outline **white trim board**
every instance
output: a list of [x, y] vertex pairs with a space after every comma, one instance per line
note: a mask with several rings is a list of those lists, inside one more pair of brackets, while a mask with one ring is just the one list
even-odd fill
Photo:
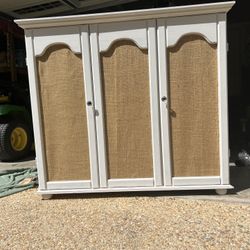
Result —
[[218, 41], [217, 58], [218, 66], [217, 64], [218, 74], [218, 93], [219, 115], [219, 142], [220, 150], [221, 182], [223, 184], [229, 184], [230, 180], [229, 175], [229, 153], [228, 130], [228, 98], [227, 75], [227, 53], [226, 30], [226, 14], [217, 14], [218, 22]]
[[87, 189], [91, 188], [91, 181], [51, 181], [47, 182], [47, 189], [52, 190], [57, 189], [61, 190], [66, 189], [82, 189], [86, 188]]
[[210, 190], [229, 189], [233, 189], [233, 186], [229, 185], [207, 185], [193, 186], [189, 185], [191, 186], [184, 186], [154, 187], [144, 187], [116, 188], [110, 188], [90, 189], [74, 189], [62, 190], [58, 189], [50, 190], [38, 190], [38, 193], [43, 195], [44, 194], [60, 194], [81, 193], [102, 193], [123, 192], [127, 192], [158, 191], [176, 191], [197, 190]]
[[34, 52], [35, 56], [39, 56], [43, 55], [47, 48], [53, 45], [54, 44], [64, 44], [70, 47], [71, 50], [75, 53], [81, 53], [80, 35], [79, 28], [78, 26], [74, 26], [72, 27], [66, 27], [68, 28], [62, 27], [53, 28], [41, 29], [37, 29], [33, 30]]
[[206, 39], [208, 43], [217, 43], [217, 14], [214, 15], [210, 14], [212, 15], [193, 16], [183, 17], [169, 18], [165, 21], [167, 21], [166, 38], [167, 36], [167, 47], [175, 46], [182, 37], [191, 34], [198, 34], [202, 36]]
[[103, 52], [108, 51], [111, 46], [118, 40], [131, 40], [136, 43], [137, 46], [142, 49], [146, 49], [148, 48], [147, 27], [147, 22], [145, 21], [137, 21], [135, 22], [131, 21], [133, 22], [129, 22], [123, 23], [125, 22], [99, 24], [98, 26], [98, 30], [99, 38], [98, 36], [99, 48], [99, 53]]
[[167, 64], [166, 55], [167, 57], [166, 48], [166, 39], [167, 41], [166, 32], [167, 28], [165, 19], [157, 19], [157, 30], [158, 64], [158, 77], [159, 81], [160, 111], [160, 119], [161, 139], [162, 161], [164, 186], [171, 186], [172, 184], [171, 149], [170, 136], [171, 136], [170, 132], [169, 119], [169, 101], [168, 78]]
[[199, 185], [217, 185], [221, 184], [221, 180], [220, 176], [196, 176], [194, 177], [173, 177], [173, 185], [176, 186]]
[[157, 65], [158, 67], [157, 43], [156, 24], [156, 20], [148, 20], [147, 22], [148, 28], [147, 26], [148, 38], [148, 53], [149, 79], [150, 101], [151, 130], [152, 150], [153, 161], [154, 181], [155, 186], [160, 186], [163, 184], [162, 175], [161, 146], [159, 145], [161, 144], [160, 126], [159, 100], [158, 74], [158, 70]]
[[154, 184], [154, 179], [152, 178], [135, 178], [133, 179], [109, 179], [108, 182], [108, 187], [128, 187], [126, 188], [133, 187], [152, 187]]
[[92, 77], [94, 94], [95, 110], [99, 113], [96, 116], [96, 122], [95, 120], [96, 128], [97, 150], [98, 154], [99, 174], [99, 182], [101, 188], [107, 187], [107, 170], [108, 162], [107, 164], [106, 154], [107, 150], [106, 149], [105, 132], [105, 128], [104, 111], [102, 97], [103, 92], [102, 87], [101, 71], [100, 64], [99, 41], [98, 25], [94, 24], [95, 25], [90, 25], [90, 39], [91, 49], [90, 53], [91, 57]]
[[[99, 171], [98, 166], [97, 147], [96, 132], [95, 115], [94, 96], [93, 89], [92, 72], [91, 61], [90, 50], [89, 31], [89, 27], [86, 25], [81, 26], [81, 38], [82, 58], [82, 62], [84, 81], [83, 85], [85, 94], [85, 104], [87, 117], [88, 135], [89, 152], [90, 166], [92, 186], [94, 188], [99, 188]], [[88, 101], [93, 104], [90, 106], [86, 105]]]
[[36, 152], [36, 159], [38, 174], [39, 178], [38, 179], [39, 187], [45, 189], [46, 187], [46, 179], [47, 175], [46, 170], [46, 162], [44, 144], [44, 140], [42, 128], [42, 121], [41, 108], [38, 82], [37, 75], [36, 61], [34, 53], [33, 33], [30, 29], [25, 32], [25, 40], [27, 55], [28, 78], [29, 80], [30, 93], [32, 113], [32, 117], [34, 133], [34, 137]]
[[83, 15], [79, 15], [58, 17], [49, 17], [43, 18], [27, 19], [15, 20], [16, 23], [21, 27], [25, 29], [48, 27], [69, 26], [76, 25], [89, 24], [124, 21], [149, 19], [160, 18], [195, 15], [222, 13], [227, 13], [232, 7], [236, 3], [233, 1], [228, 2], [220, 2], [216, 3], [202, 4], [182, 6], [164, 8], [160, 8], [141, 10], [137, 10], [117, 12], [104, 13]]

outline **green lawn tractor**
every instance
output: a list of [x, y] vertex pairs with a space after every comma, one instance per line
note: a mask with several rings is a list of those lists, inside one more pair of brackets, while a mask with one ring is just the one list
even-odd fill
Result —
[[24, 157], [30, 153], [31, 148], [33, 144], [33, 132], [31, 115], [30, 108], [29, 94], [27, 89], [20, 88], [16, 87], [20, 84], [9, 82], [4, 82], [0, 81], [0, 161], [12, 161], [17, 160]]
[[29, 154], [33, 143], [33, 133], [31, 113], [27, 71], [25, 60], [26, 55], [25, 52], [25, 47], [23, 30], [18, 27], [12, 20], [0, 19], [0, 161], [14, 161], [22, 158]]

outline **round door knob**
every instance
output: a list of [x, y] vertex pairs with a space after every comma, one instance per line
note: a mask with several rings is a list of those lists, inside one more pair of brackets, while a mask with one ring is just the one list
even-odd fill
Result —
[[168, 97], [164, 96], [160, 99], [164, 102], [168, 99], [166, 98]]
[[91, 100], [90, 102], [89, 100], [87, 103], [88, 106], [91, 106], [92, 104]]

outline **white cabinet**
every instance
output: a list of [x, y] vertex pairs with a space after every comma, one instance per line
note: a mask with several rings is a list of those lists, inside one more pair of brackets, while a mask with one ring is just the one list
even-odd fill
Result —
[[16, 21], [25, 31], [34, 128], [39, 178], [39, 192], [43, 194], [95, 192], [209, 189], [228, 189], [233, 187], [229, 184], [227, 107], [226, 30], [226, 13], [235, 2], [220, 3], [125, 12], [25, 20]]

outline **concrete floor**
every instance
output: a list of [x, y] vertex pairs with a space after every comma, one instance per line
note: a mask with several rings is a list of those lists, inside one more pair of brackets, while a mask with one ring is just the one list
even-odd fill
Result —
[[[171, 197], [171, 196], [183, 198], [187, 199], [210, 200], [228, 202], [245, 203], [250, 204], [250, 167], [238, 167], [233, 164], [230, 164], [230, 172], [231, 184], [235, 188], [233, 190], [229, 190], [227, 195], [219, 195], [215, 194], [214, 190], [203, 191], [189, 191], [167, 192], [153, 192], [139, 193], [113, 194], [110, 196], [167, 196]], [[36, 167], [36, 162], [35, 164], [34, 156], [30, 156], [22, 161], [16, 162], [10, 162], [8, 163], [4, 162], [0, 162], [0, 172], [4, 170], [19, 168], [28, 168], [26, 167], [32, 168]], [[93, 196], [105, 196], [107, 197], [111, 194], [101, 194], [97, 195], [92, 195]], [[91, 195], [86, 195], [90, 197]]]
[[34, 157], [35, 156], [30, 156], [20, 161], [16, 162], [0, 162], [0, 172], [6, 170], [16, 169], [29, 168], [34, 168], [36, 167], [36, 163]]

